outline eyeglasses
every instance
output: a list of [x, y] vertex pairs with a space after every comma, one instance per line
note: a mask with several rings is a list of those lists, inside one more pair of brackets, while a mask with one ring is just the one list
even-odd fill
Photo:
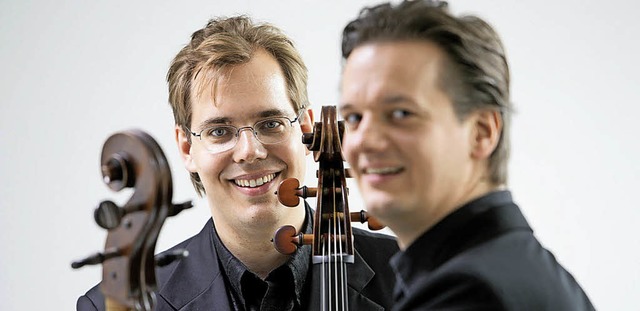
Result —
[[213, 154], [220, 153], [231, 149], [238, 143], [240, 132], [244, 130], [251, 130], [255, 138], [261, 143], [265, 145], [276, 144], [285, 141], [290, 135], [292, 126], [294, 122], [298, 121], [304, 109], [292, 120], [286, 117], [273, 117], [261, 120], [257, 122], [252, 126], [240, 127], [240, 128], [230, 125], [215, 125], [204, 129], [197, 133], [189, 131], [193, 136], [198, 137], [208, 151]]

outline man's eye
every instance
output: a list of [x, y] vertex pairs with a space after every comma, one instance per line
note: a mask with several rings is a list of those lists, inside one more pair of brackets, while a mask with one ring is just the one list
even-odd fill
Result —
[[362, 117], [360, 114], [351, 113], [346, 115], [345, 114], [344, 119], [345, 121], [348, 126], [353, 128], [354, 127], [361, 121]]
[[391, 118], [394, 119], [403, 119], [409, 117], [412, 113], [407, 110], [401, 109], [396, 109], [391, 112]]
[[278, 128], [278, 127], [283, 125], [281, 121], [279, 120], [266, 120], [264, 123], [264, 127], [268, 129], [273, 129]]
[[257, 131], [264, 132], [275, 132], [282, 131], [284, 128], [284, 124], [282, 120], [276, 119], [271, 119], [269, 120], [265, 120], [259, 123], [259, 124], [256, 129]]
[[214, 127], [216, 128], [212, 128], [207, 131], [206, 130], [207, 136], [214, 138], [218, 138], [230, 135], [231, 131], [228, 127]]

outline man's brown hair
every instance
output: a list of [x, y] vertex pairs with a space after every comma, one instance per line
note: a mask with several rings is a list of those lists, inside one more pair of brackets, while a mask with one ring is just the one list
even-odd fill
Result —
[[[193, 33], [190, 41], [176, 56], [172, 61], [167, 76], [169, 92], [169, 102], [173, 111], [175, 124], [183, 128], [188, 135], [190, 133], [192, 110], [192, 101], [208, 88], [215, 94], [215, 87], [219, 78], [231, 67], [249, 62], [257, 50], [263, 50], [273, 56], [279, 64], [284, 75], [289, 98], [296, 113], [308, 106], [307, 83], [308, 76], [306, 66], [291, 40], [279, 28], [266, 23], [256, 24], [248, 16], [237, 16], [228, 18], [218, 18], [210, 20], [205, 27]], [[192, 182], [200, 196], [206, 192], [197, 173], [191, 173]]]

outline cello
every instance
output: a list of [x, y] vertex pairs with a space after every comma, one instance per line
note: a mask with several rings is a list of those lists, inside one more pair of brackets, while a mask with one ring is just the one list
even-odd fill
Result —
[[273, 239], [274, 247], [282, 254], [292, 254], [302, 245], [312, 245], [312, 263], [320, 265], [321, 277], [320, 294], [321, 310], [349, 310], [347, 283], [347, 265], [354, 262], [354, 249], [351, 221], [367, 222], [369, 230], [378, 230], [385, 227], [374, 218], [369, 217], [366, 211], [350, 213], [347, 200], [348, 192], [346, 178], [350, 176], [349, 170], [344, 167], [341, 142], [345, 127], [343, 121], [337, 121], [336, 106], [324, 106], [321, 111], [321, 121], [314, 124], [313, 132], [303, 134], [302, 140], [309, 150], [313, 151], [314, 160], [320, 164], [317, 172], [318, 184], [317, 188], [301, 187], [297, 179], [289, 178], [282, 181], [276, 193], [281, 204], [290, 207], [298, 206], [300, 198], [316, 197], [317, 206], [315, 210], [312, 234], [297, 233], [295, 227], [288, 225], [277, 230]]
[[162, 226], [166, 218], [176, 215], [183, 210], [193, 206], [190, 201], [179, 204], [172, 204], [172, 179], [168, 162], [157, 142], [148, 134], [139, 130], [130, 130], [117, 133], [109, 137], [104, 144], [101, 155], [101, 169], [103, 180], [110, 189], [117, 192], [127, 188], [133, 188], [133, 193], [127, 203], [120, 207], [110, 200], [102, 201], [94, 212], [94, 219], [99, 226], [108, 230], [104, 251], [96, 253], [86, 258], [72, 263], [72, 268], [76, 269], [86, 265], [102, 264], [102, 280], [100, 288], [105, 297], [105, 310], [139, 310], [146, 311], [153, 310], [156, 300], [155, 292], [156, 288], [155, 267], [165, 265], [174, 260], [189, 255], [184, 249], [154, 257], [156, 241]]

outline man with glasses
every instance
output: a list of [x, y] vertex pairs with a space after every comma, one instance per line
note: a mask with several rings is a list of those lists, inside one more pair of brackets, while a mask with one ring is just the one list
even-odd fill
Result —
[[509, 69], [503, 47], [498, 35], [489, 24], [475, 16], [456, 17], [450, 14], [443, 1], [405, 1], [396, 4], [386, 3], [363, 9], [358, 17], [346, 26], [343, 33], [342, 52], [344, 60], [341, 87], [340, 111], [345, 120], [343, 150], [355, 176], [369, 212], [388, 225], [397, 235], [401, 251], [394, 256], [391, 263], [397, 275], [393, 310], [594, 310], [589, 299], [576, 281], [539, 242], [506, 187], [509, 147], [508, 138], [511, 107], [509, 96]]
[[[157, 269], [158, 287], [156, 310], [320, 310], [320, 269], [312, 264], [310, 246], [302, 246], [293, 255], [284, 255], [275, 250], [271, 240], [276, 230], [285, 225], [293, 225], [298, 232], [310, 233], [312, 229], [312, 210], [303, 200], [296, 209], [283, 206], [274, 194], [280, 182], [287, 178], [304, 179], [308, 152], [301, 140], [302, 132], [312, 132], [312, 111], [308, 108], [306, 67], [290, 40], [278, 29], [268, 24], [254, 25], [248, 17], [213, 19], [204, 28], [193, 33], [191, 41], [175, 56], [168, 73], [169, 99], [175, 118], [175, 137], [186, 168], [198, 193], [206, 196], [212, 216], [200, 233], [176, 246], [188, 250], [189, 256]], [[388, 236], [375, 234], [354, 228], [355, 261], [347, 267], [349, 303], [350, 310], [382, 310], [391, 308], [391, 291], [395, 279], [387, 261], [398, 250], [395, 240]], [[95, 287], [78, 300], [78, 310], [102, 309], [103, 297]]]
[[239, 128], [232, 125], [220, 124], [211, 126], [204, 129], [197, 133], [188, 130], [193, 136], [198, 137], [212, 154], [220, 153], [228, 150], [234, 147], [237, 143], [242, 130], [249, 130], [255, 137], [259, 141], [264, 145], [281, 143], [289, 138], [294, 122], [298, 121], [304, 110], [300, 110], [300, 113], [292, 120], [286, 117], [272, 117], [260, 120], [252, 126], [247, 126]]

